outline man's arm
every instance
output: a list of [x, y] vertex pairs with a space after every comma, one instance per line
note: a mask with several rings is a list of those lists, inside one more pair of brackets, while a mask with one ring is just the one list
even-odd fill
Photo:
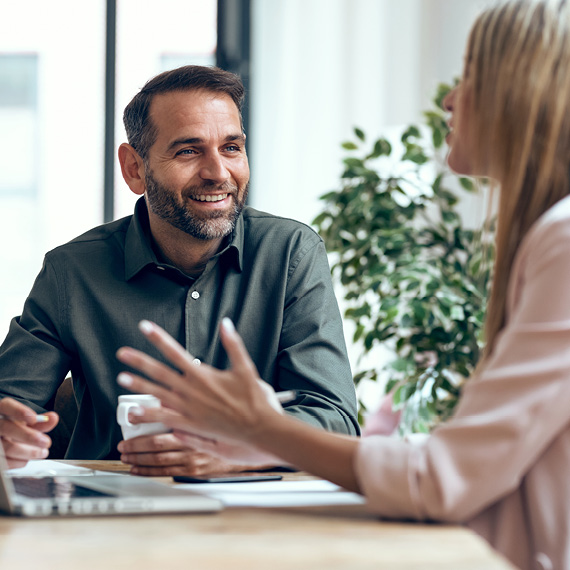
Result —
[[21, 316], [13, 319], [7, 336], [0, 349], [0, 413], [6, 418], [0, 421], [0, 436], [10, 464], [16, 466], [25, 464], [27, 460], [43, 457], [52, 440], [44, 433], [50, 431], [57, 424], [58, 416], [53, 412], [46, 415], [48, 421], [36, 422], [37, 413], [44, 414], [51, 405], [56, 391], [69, 369], [69, 360], [61, 343], [58, 332], [60, 311], [56, 274], [46, 261], [26, 302]]
[[288, 413], [310, 424], [343, 434], [358, 435], [357, 408], [355, 390], [347, 354], [341, 316], [333, 288], [327, 256], [323, 243], [320, 239], [313, 247], [303, 249], [293, 261], [288, 279], [286, 300], [277, 365], [277, 390], [295, 389], [298, 395], [297, 399], [284, 407]]

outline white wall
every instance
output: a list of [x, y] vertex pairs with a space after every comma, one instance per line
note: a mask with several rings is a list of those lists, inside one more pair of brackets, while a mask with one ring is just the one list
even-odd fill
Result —
[[353, 126], [360, 126], [373, 139], [393, 127], [419, 121], [423, 110], [427, 107], [438, 83], [450, 81], [461, 73], [463, 52], [468, 29], [483, 0], [253, 0], [251, 133], [252, 144], [249, 150], [252, 167], [251, 202], [254, 207], [309, 223], [320, 210], [318, 196], [337, 186], [341, 169], [341, 142], [351, 137]]

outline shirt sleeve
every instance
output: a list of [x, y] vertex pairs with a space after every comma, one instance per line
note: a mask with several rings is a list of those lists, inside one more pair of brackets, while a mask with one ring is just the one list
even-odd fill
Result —
[[376, 512], [386, 517], [443, 520], [453, 522], [469, 520], [477, 513], [519, 487], [521, 480], [545, 450], [568, 425], [570, 418], [570, 303], [568, 299], [570, 288], [570, 225], [566, 219], [549, 224], [542, 224], [521, 249], [522, 257], [509, 288], [517, 294], [512, 313], [496, 344], [494, 352], [483, 370], [466, 384], [455, 417], [437, 429], [419, 445], [383, 436], [373, 436], [361, 440], [355, 462], [355, 469], [363, 492]]
[[68, 355], [61, 339], [62, 322], [65, 310], [65, 304], [61, 298], [63, 293], [59, 287], [56, 273], [52, 265], [46, 259], [23, 308], [22, 315], [13, 319], [5, 340], [0, 349], [0, 398], [9, 396], [21, 401], [39, 412], [45, 411], [51, 405], [51, 401], [71, 366], [71, 359]]
[[295, 389], [299, 395], [292, 405], [286, 406], [286, 411], [304, 421], [337, 432], [355, 435], [359, 433], [356, 408], [356, 395], [346, 349], [341, 316], [333, 289], [328, 260], [322, 240], [317, 239], [305, 244], [291, 261], [287, 285], [287, 295], [277, 361], [279, 387], [284, 390]]

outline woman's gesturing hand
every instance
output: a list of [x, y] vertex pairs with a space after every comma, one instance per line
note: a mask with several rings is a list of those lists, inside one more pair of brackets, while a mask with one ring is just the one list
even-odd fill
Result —
[[174, 429], [220, 440], [235, 441], [253, 441], [256, 430], [261, 429], [262, 419], [283, 413], [282, 408], [270, 386], [260, 380], [256, 369], [231, 321], [225, 318], [220, 328], [221, 340], [232, 366], [227, 370], [219, 370], [205, 364], [195, 365], [192, 356], [165, 331], [157, 325], [148, 321], [141, 321], [139, 328], [148, 340], [156, 346], [172, 366], [167, 366], [144, 353], [129, 347], [120, 348], [116, 355], [120, 361], [140, 371], [155, 382], [150, 382], [137, 375], [122, 372], [118, 377], [119, 384], [133, 391], [153, 394], [161, 400], [164, 407], [174, 409], [178, 414], [169, 413], [168, 409], [144, 411], [144, 421], [162, 421]]

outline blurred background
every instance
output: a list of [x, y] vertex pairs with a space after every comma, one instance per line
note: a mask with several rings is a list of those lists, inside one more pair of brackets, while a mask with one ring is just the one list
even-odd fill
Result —
[[91, 0], [30, 0], [0, 3], [0, 263], [0, 340], [6, 335], [10, 318], [20, 313], [24, 301], [41, 266], [45, 252], [103, 222], [131, 214], [135, 198], [121, 178], [116, 157], [117, 146], [125, 140], [121, 111], [147, 79], [162, 71], [186, 64], [219, 65], [241, 75], [248, 91], [245, 116], [251, 172], [250, 206], [310, 224], [321, 207], [317, 197], [338, 186], [342, 167], [341, 142], [352, 137], [353, 126], [361, 127], [371, 138], [420, 119], [438, 85], [460, 75], [465, 42], [471, 22], [485, 1], [479, 0]]

